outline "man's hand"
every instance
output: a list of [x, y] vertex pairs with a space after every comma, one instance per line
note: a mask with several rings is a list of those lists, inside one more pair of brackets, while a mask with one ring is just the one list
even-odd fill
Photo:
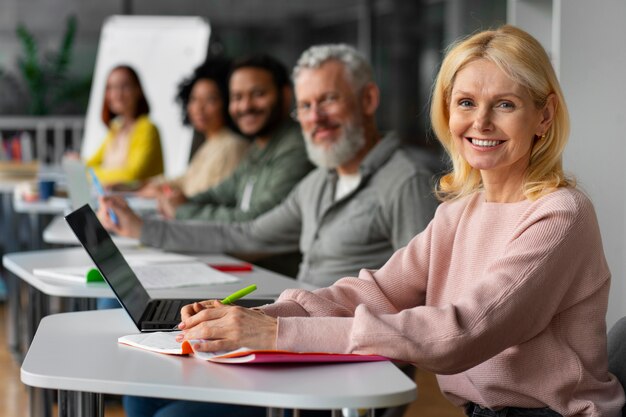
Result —
[[179, 327], [183, 333], [177, 337], [177, 341], [190, 340], [203, 340], [193, 344], [194, 350], [211, 352], [216, 351], [226, 351], [244, 347], [255, 349], [276, 349], [277, 319], [266, 315], [260, 311], [232, 305], [224, 305], [215, 299], [184, 306], [181, 312], [182, 321]]
[[183, 192], [180, 189], [172, 187], [168, 192], [164, 192], [160, 194], [157, 198], [158, 204], [158, 210], [161, 215], [168, 219], [171, 219], [175, 218], [176, 209], [181, 205], [188, 201]]
[[[141, 234], [141, 229], [143, 225], [143, 220], [132, 211], [124, 199], [118, 196], [99, 197], [98, 218], [106, 229], [122, 236], [134, 238], [139, 238]], [[118, 225], [112, 220], [108, 212], [109, 209], [113, 211], [117, 217]]]

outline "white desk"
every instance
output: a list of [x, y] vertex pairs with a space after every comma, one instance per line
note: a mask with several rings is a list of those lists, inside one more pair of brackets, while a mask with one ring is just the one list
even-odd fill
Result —
[[[90, 265], [91, 261], [82, 247], [6, 254], [3, 258], [3, 264], [7, 270], [26, 283], [28, 283], [29, 301], [25, 308], [25, 320], [22, 316], [18, 298], [11, 303], [16, 305], [11, 308], [7, 318], [8, 327], [14, 332], [9, 339], [15, 344], [10, 346], [19, 355], [28, 349], [35, 333], [43, 317], [47, 316], [51, 310], [50, 296], [73, 300], [76, 309], [93, 309], [95, 298], [106, 297], [114, 297], [113, 293], [106, 283], [87, 283], [83, 284], [37, 276], [32, 273], [35, 268]], [[183, 287], [169, 289], [149, 290], [149, 294], [156, 298], [222, 298], [243, 287], [255, 283], [258, 288], [253, 297], [264, 298], [275, 298], [286, 288], [301, 288], [312, 289], [313, 287], [256, 266], [253, 271], [233, 274], [240, 278], [240, 282], [225, 284]], [[199, 255], [198, 259], [210, 263], [232, 263], [234, 258], [224, 255]], [[153, 252], [158, 250], [145, 248], [120, 247], [122, 253]], [[31, 397], [40, 399], [33, 401], [38, 404], [47, 403], [39, 398], [45, 394], [35, 391], [31, 392]], [[36, 411], [31, 416], [39, 415]], [[19, 332], [23, 327], [24, 333]], [[43, 415], [50, 415], [47, 411]]]
[[[177, 357], [153, 353], [117, 344], [117, 338], [122, 335], [137, 332], [131, 320], [120, 310], [70, 313], [48, 316], [41, 323], [22, 366], [21, 379], [28, 386], [60, 390], [59, 411], [69, 412], [72, 405], [62, 391], [73, 391], [144, 396], [259, 406], [263, 407], [307, 409], [375, 408], [406, 404], [416, 398], [416, 385], [390, 362], [341, 364], [261, 366], [236, 366], [215, 364], [191, 358]], [[86, 415], [98, 416], [102, 408], [102, 399], [97, 396], [89, 401], [78, 401], [92, 405]]]
[[34, 201], [25, 201], [21, 198], [15, 195], [14, 195], [13, 200], [14, 212], [32, 214], [44, 214], [53, 215], [64, 214], [70, 210], [70, 203], [68, 198], [52, 196], [48, 200], [42, 201], [38, 200]]
[[[114, 294], [106, 283], [78, 283], [37, 276], [32, 273], [35, 268], [47, 268], [92, 265], [92, 262], [82, 247], [26, 252], [8, 254], [3, 257], [3, 266], [18, 278], [28, 284], [29, 298], [24, 326], [20, 323], [22, 309], [19, 304], [19, 299], [12, 300], [12, 307], [7, 317], [7, 324], [13, 333], [9, 339], [15, 344], [10, 347], [18, 352], [27, 349], [41, 319], [50, 312], [50, 296], [72, 298], [78, 309], [93, 309], [95, 298], [113, 298]], [[234, 274], [241, 281], [227, 284], [182, 287], [168, 289], [148, 290], [151, 296], [157, 298], [222, 298], [241, 288], [256, 283], [258, 287], [253, 296], [259, 298], [275, 298], [284, 290], [290, 288], [314, 289], [311, 285], [302, 283], [256, 266], [254, 266], [253, 271]], [[209, 263], [233, 263], [234, 258], [224, 255], [203, 255], [198, 255], [199, 260]], [[119, 249], [125, 254], [155, 252], [160, 252], [156, 249], [123, 247]], [[22, 327], [26, 328], [23, 336], [19, 331]], [[26, 349], [21, 348], [22, 343]]]
[[[90, 265], [92, 262], [82, 247], [69, 248], [24, 252], [7, 254], [3, 258], [3, 264], [5, 268], [38, 290], [49, 296], [87, 298], [114, 297], [113, 293], [106, 283], [89, 283], [82, 284], [37, 276], [32, 273], [35, 268], [47, 268]], [[224, 297], [243, 286], [255, 283], [259, 287], [253, 296], [261, 298], [274, 297], [279, 295], [286, 288], [315, 288], [256, 266], [254, 266], [253, 271], [234, 274], [242, 280], [238, 282], [226, 284], [183, 287], [167, 289], [149, 290], [150, 296], [162, 298], [179, 298]], [[229, 256], [216, 254], [212, 255], [201, 254], [196, 257], [205, 263], [226, 263], [241, 262]], [[159, 253], [156, 249], [140, 247], [121, 247], [122, 254], [145, 253]]]
[[[66, 245], [71, 245], [75, 246], [80, 244], [73, 232], [65, 220], [63, 216], [58, 216], [53, 218], [46, 228], [43, 230], [42, 237], [44, 242], [49, 244]], [[126, 247], [139, 246], [139, 240], [136, 239], [118, 236], [112, 236], [114, 243], [119, 247]]]
[[[89, 265], [93, 263], [82, 247], [70, 248], [16, 253], [8, 254], [3, 257], [3, 266], [23, 281], [29, 284], [30, 297], [26, 313], [26, 332], [25, 345], [28, 345], [41, 318], [48, 314], [50, 305], [49, 296], [68, 297], [85, 301], [79, 308], [84, 309], [93, 308], [93, 299], [100, 298], [115, 297], [107, 283], [77, 283], [33, 275], [34, 268], [47, 268]], [[151, 296], [157, 298], [222, 298], [242, 287], [257, 283], [258, 288], [253, 297], [262, 298], [275, 298], [284, 290], [290, 288], [301, 288], [312, 289], [313, 287], [256, 266], [254, 266], [253, 271], [234, 274], [241, 281], [225, 284], [183, 287], [167, 289], [149, 290]], [[198, 255], [199, 260], [209, 263], [233, 263], [234, 258], [224, 255]], [[121, 252], [127, 254], [153, 252], [159, 252], [155, 249], [122, 247]], [[20, 329], [19, 311], [15, 317], [8, 317], [10, 327]], [[20, 336], [14, 335], [19, 342]]]

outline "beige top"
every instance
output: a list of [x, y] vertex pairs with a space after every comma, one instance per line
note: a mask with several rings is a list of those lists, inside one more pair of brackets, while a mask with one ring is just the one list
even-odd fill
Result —
[[241, 159], [246, 153], [251, 142], [229, 129], [225, 127], [204, 142], [194, 155], [185, 174], [171, 181], [171, 184], [181, 189], [186, 196], [192, 196], [208, 189], [218, 184], [230, 175], [238, 165]]
[[130, 145], [130, 138], [129, 129], [121, 130], [121, 128], [108, 144], [103, 155], [102, 167], [106, 169], [112, 169], [125, 167], [127, 162], [128, 153]]

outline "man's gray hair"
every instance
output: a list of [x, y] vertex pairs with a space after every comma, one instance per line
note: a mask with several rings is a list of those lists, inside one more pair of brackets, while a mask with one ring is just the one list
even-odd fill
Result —
[[336, 60], [342, 63], [346, 70], [346, 74], [353, 85], [356, 91], [360, 91], [366, 84], [373, 81], [373, 72], [371, 67], [366, 58], [352, 46], [345, 44], [328, 44], [313, 46], [303, 52], [293, 70], [292, 77], [293, 81], [295, 82], [303, 69], [310, 69], [319, 68], [321, 65], [330, 60]]

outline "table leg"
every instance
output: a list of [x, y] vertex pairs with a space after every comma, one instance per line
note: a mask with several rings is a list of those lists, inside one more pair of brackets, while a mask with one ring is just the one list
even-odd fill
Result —
[[340, 410], [333, 410], [333, 414], [332, 417], [375, 417], [376, 413], [376, 409], [362, 409], [344, 408]]
[[74, 393], [62, 390], [58, 390], [58, 417], [75, 417], [76, 406], [75, 402]]
[[21, 310], [20, 281], [13, 273], [6, 271], [4, 275], [7, 288], [7, 297], [6, 301], [7, 305], [7, 315], [6, 319], [7, 329], [7, 340], [9, 349], [17, 361], [21, 362], [23, 358], [23, 353], [20, 348], [20, 338], [21, 340], [20, 324]]
[[76, 395], [77, 395], [78, 415], [80, 417], [104, 417], [104, 404], [103, 395], [98, 393], [81, 392], [77, 392]]
[[6, 253], [13, 252], [17, 250], [19, 246], [17, 228], [16, 224], [18, 219], [13, 209], [13, 193], [1, 193], [0, 196], [2, 199], [2, 210], [4, 217], [3, 221], [4, 221], [5, 230], [3, 231], [3, 235]]
[[[7, 303], [8, 307], [7, 318], [7, 339], [9, 348], [21, 363], [22, 353], [20, 349], [20, 319], [21, 305], [19, 287], [20, 280], [8, 271], [5, 270], [4, 276], [7, 287]], [[14, 212], [12, 203], [13, 193], [0, 193], [0, 197], [2, 201], [3, 225], [3, 241], [5, 253], [14, 252], [19, 248], [18, 237], [16, 223], [17, 217]]]
[[52, 391], [46, 389], [34, 387], [28, 387], [29, 401], [29, 413], [30, 417], [51, 417], [52, 413]]
[[376, 413], [376, 409], [372, 408], [343, 408], [340, 410], [333, 410], [333, 417], [375, 417]]
[[93, 298], [74, 298], [73, 300], [72, 311], [84, 311], [95, 310], [97, 305], [97, 299]]
[[25, 350], [27, 350], [34, 337], [37, 328], [42, 318], [49, 314], [49, 296], [40, 291], [34, 287], [29, 285], [28, 287], [29, 299], [29, 304], [27, 308], [27, 314]]
[[41, 242], [42, 242], [41, 238], [40, 229], [40, 218], [38, 213], [28, 213], [30, 232], [30, 244], [32, 249], [39, 249], [42, 247]]
[[266, 410], [266, 417], [284, 417], [284, 409], [280, 408], [267, 407]]

